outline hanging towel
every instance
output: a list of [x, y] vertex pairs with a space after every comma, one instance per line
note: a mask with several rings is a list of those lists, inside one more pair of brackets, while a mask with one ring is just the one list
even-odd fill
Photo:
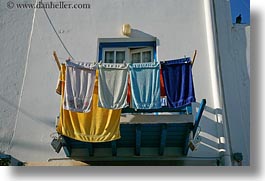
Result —
[[[161, 106], [167, 106], [167, 99], [165, 89], [163, 79], [162, 72], [160, 69], [160, 90], [161, 102]], [[130, 83], [130, 79], [128, 76], [128, 87], [127, 98], [127, 102], [130, 106], [131, 102], [131, 88]]]
[[65, 88], [64, 109], [73, 111], [78, 112], [89, 112], [90, 110], [90, 105], [91, 103], [94, 86], [96, 70], [96, 66], [95, 64], [79, 62], [66, 61], [66, 79]]
[[98, 69], [99, 67], [99, 101], [98, 106], [101, 107], [111, 109], [119, 109], [124, 108], [128, 106], [127, 101], [127, 94], [128, 72], [128, 64], [118, 64], [102, 63], [104, 64], [99, 64]]
[[168, 107], [174, 108], [178, 108], [189, 104], [196, 101], [195, 97], [193, 81], [192, 75], [192, 71], [191, 62], [190, 58], [184, 58], [180, 59], [161, 62], [161, 66], [163, 77], [166, 92], [167, 98]]
[[114, 110], [106, 109], [98, 107], [98, 71], [96, 71], [96, 77], [94, 86], [93, 97], [91, 104], [91, 111], [87, 113], [83, 113], [75, 112], [63, 109], [64, 96], [65, 90], [65, 71], [66, 67], [62, 63], [62, 68], [60, 74], [60, 80], [61, 84], [59, 89], [61, 90], [60, 95], [61, 93], [61, 104], [59, 120], [56, 129], [58, 133], [76, 140], [87, 142], [106, 142], [116, 140], [120, 138], [120, 120], [121, 110]]
[[139, 63], [131, 64], [129, 73], [130, 71], [131, 90], [132, 104], [132, 108], [139, 109], [156, 109], [161, 108], [160, 95], [160, 86], [159, 63], [155, 62], [157, 63]]

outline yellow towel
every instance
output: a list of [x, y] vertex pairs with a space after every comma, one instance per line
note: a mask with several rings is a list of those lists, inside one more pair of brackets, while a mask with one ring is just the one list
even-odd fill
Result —
[[65, 74], [65, 66], [63, 63], [61, 67], [60, 80], [56, 92], [61, 95], [61, 103], [60, 116], [58, 124], [56, 129], [58, 133], [77, 140], [88, 142], [105, 142], [115, 140], [120, 138], [120, 121], [121, 109], [115, 110], [106, 109], [98, 107], [98, 70], [97, 70], [92, 102], [91, 107], [91, 111], [87, 113], [81, 113], [69, 111], [63, 109], [64, 94]]

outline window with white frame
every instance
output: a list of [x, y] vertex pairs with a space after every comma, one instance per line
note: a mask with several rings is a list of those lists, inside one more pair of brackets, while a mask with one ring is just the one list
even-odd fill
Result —
[[123, 63], [123, 62], [128, 60], [129, 58], [128, 52], [128, 48], [104, 48], [102, 53], [103, 53], [102, 57], [103, 57], [102, 61], [105, 63]]
[[153, 55], [153, 51], [151, 47], [147, 47], [149, 48], [141, 48], [131, 49], [130, 54], [130, 59], [131, 63], [140, 63], [153, 62], [154, 60]]
[[145, 47], [143, 48], [104, 48], [102, 54], [103, 52], [102, 58], [103, 56], [103, 62], [106, 63], [121, 63], [125, 62], [130, 63], [138, 63], [153, 62], [154, 60], [153, 55], [153, 51], [152, 47]]
[[121, 63], [125, 62], [130, 63], [139, 63], [152, 62], [156, 60], [156, 41], [129, 41], [126, 39], [109, 39], [105, 38], [103, 39], [99, 39], [99, 55], [98, 60], [103, 62], [106, 63]]

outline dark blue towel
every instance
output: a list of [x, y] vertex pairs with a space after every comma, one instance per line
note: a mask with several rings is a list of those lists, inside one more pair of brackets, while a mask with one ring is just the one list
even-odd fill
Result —
[[189, 105], [191, 102], [195, 102], [196, 101], [195, 96], [193, 83], [192, 72], [191, 62], [190, 58], [182, 58], [184, 59], [171, 60], [163, 62], [161, 62], [161, 66], [164, 83], [167, 97], [168, 105], [168, 107], [173, 108], [180, 108], [180, 107]]

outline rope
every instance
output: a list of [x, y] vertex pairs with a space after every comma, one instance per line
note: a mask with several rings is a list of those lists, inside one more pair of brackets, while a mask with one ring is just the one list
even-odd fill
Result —
[[[19, 114], [21, 110], [22, 96], [23, 96], [24, 88], [27, 72], [27, 70], [29, 62], [29, 57], [31, 49], [31, 46], [33, 34], [35, 21], [36, 15], [36, 9], [35, 7], [33, 14], [31, 30], [30, 29], [30, 34], [28, 43], [28, 47], [27, 52], [25, 65], [23, 78], [22, 81], [21, 89], [19, 97], [18, 105], [17, 109], [15, 122], [14, 129], [12, 135], [12, 137], [9, 143], [9, 146], [8, 151], [10, 151], [12, 147], [12, 144], [15, 138], [16, 130], [18, 122]], [[36, 8], [37, 2], [37, 0], [36, 0], [35, 5]]]
[[54, 31], [62, 45], [71, 58], [74, 60], [73, 56], [71, 54], [67, 48], [63, 41], [56, 30], [55, 27], [50, 18], [42, 1], [42, 0], [39, 2], [42, 3], [43, 7], [43, 9], [48, 20]]

